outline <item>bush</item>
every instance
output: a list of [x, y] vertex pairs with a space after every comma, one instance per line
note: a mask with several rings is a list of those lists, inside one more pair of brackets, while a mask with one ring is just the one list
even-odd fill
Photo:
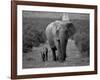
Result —
[[29, 33], [25, 35], [24, 34], [23, 43], [23, 50], [24, 52], [28, 52], [33, 46], [35, 47], [39, 46], [40, 43], [44, 43], [45, 41], [44, 35], [43, 32], [41, 32], [34, 30], [34, 31]]
[[77, 31], [73, 37], [73, 38], [75, 41], [75, 43], [81, 53], [83, 53], [84, 54], [85, 52], [88, 57], [89, 55], [89, 21], [87, 20], [74, 20], [73, 22], [77, 30]]
[[35, 47], [39, 46], [40, 43], [44, 43], [45, 41], [45, 36], [43, 31], [40, 32], [34, 29], [33, 31], [30, 27], [29, 29], [27, 29], [24, 31], [28, 33], [24, 33], [23, 38], [23, 52], [25, 53], [31, 50], [33, 46]]
[[89, 48], [89, 38], [86, 33], [82, 32], [84, 33], [79, 34], [81, 33], [76, 33], [75, 36], [74, 40], [75, 38], [75, 42], [81, 52], [84, 52], [88, 50]]

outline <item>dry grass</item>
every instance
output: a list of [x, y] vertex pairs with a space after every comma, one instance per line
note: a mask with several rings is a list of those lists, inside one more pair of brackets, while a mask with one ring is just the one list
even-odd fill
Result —
[[[66, 59], [66, 61], [62, 63], [53, 61], [52, 58], [52, 53], [50, 49], [48, 44], [47, 43], [43, 44], [40, 45], [42, 46], [37, 47], [33, 47], [32, 51], [26, 54], [24, 54], [23, 61], [23, 68], [38, 68], [53, 67], [59, 67], [63, 66], [61, 67], [74, 66], [84, 66], [89, 65], [89, 58], [87, 57], [82, 58], [80, 54], [80, 53], [75, 45], [74, 41], [73, 40], [69, 40], [68, 45], [66, 52], [66, 53], [68, 56]], [[48, 61], [44, 62], [42, 60], [40, 50], [41, 52], [41, 48], [44, 46], [48, 47], [49, 51], [48, 55], [49, 57]]]

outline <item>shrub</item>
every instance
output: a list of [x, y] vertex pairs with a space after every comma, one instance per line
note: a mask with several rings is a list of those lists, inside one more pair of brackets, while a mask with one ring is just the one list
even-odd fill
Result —
[[89, 21], [87, 20], [74, 20], [73, 22], [77, 30], [77, 31], [73, 37], [73, 38], [75, 41], [75, 43], [81, 53], [83, 53], [84, 54], [85, 52], [88, 57], [89, 55]]
[[35, 29], [32, 33], [31, 30], [29, 33], [24, 35], [23, 40], [23, 52], [27, 52], [31, 50], [30, 49], [34, 46], [35, 47], [39, 46], [40, 43], [44, 43], [45, 42], [45, 38], [43, 32], [40, 32], [36, 30]]

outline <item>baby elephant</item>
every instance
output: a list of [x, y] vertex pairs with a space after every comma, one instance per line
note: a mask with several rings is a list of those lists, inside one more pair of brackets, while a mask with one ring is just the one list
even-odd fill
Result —
[[44, 61], [42, 62], [48, 61], [48, 48], [44, 47], [41, 52], [42, 61]]

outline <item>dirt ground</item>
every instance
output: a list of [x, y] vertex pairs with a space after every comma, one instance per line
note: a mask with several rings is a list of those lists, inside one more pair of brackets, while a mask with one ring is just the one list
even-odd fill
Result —
[[[50, 48], [48, 44], [47, 43], [43, 44], [42, 44], [38, 47], [33, 47], [31, 52], [27, 53], [24, 53], [23, 56], [23, 68], [38, 68], [53, 67], [60, 67], [75, 66], [84, 66], [89, 65], [89, 58], [87, 57], [82, 57], [81, 54], [75, 44], [73, 40], [69, 39], [68, 41], [67, 50], [66, 48], [66, 53], [68, 57], [67, 57], [65, 62], [61, 63], [62, 62], [56, 62], [52, 60], [52, 53]], [[45, 45], [48, 49], [49, 50], [48, 55], [48, 61], [44, 62], [42, 61], [41, 54], [40, 52], [42, 47], [44, 47]]]

